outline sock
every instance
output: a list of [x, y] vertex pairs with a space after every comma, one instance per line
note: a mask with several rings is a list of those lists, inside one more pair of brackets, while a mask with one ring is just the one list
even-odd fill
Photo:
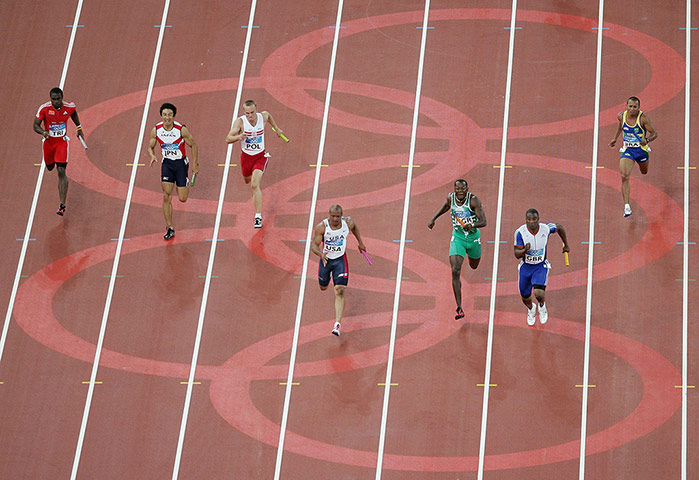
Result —
[[261, 213], [255, 213], [255, 218], [262, 218], [262, 217]]
[[529, 310], [530, 313], [535, 313], [536, 309], [536, 304], [534, 303], [532, 303], [532, 307]]

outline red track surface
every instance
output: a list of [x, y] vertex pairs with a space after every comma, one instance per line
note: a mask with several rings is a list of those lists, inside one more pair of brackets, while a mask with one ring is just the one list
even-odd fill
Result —
[[[431, 5], [416, 156], [401, 296], [382, 479], [477, 478], [487, 331], [497, 200], [508, 45], [509, 2], [479, 2], [464, 9], [462, 2], [434, 0]], [[586, 479], [680, 479], [682, 328], [682, 225], [684, 130], [684, 5], [645, 1], [606, 5], [599, 158], [593, 278], [591, 350]], [[518, 5], [507, 161], [499, 268], [488, 418], [485, 469], [487, 479], [578, 478], [584, 333], [589, 215], [595, 73], [597, 5], [591, 2], [523, 1]], [[66, 99], [76, 102], [91, 149], [72, 148], [67, 217], [56, 217], [56, 173], [46, 171], [6, 344], [0, 367], [0, 478], [70, 478], [98, 334], [126, 195], [140, 124], [163, 4], [153, 0], [117, 3], [85, 1], [65, 86]], [[271, 141], [272, 162], [263, 180], [265, 228], [253, 231], [251, 196], [236, 167], [231, 169], [207, 310], [179, 478], [273, 478], [274, 470], [301, 270], [317, 154], [336, 12], [333, 2], [304, 2], [302, 9], [285, 2], [259, 0], [243, 94], [271, 112], [293, 142]], [[342, 337], [331, 336], [333, 295], [319, 291], [312, 277], [305, 296], [281, 479], [374, 478], [377, 453], [392, 312], [407, 163], [424, 1], [346, 1], [315, 222], [337, 201], [357, 221], [375, 265], [371, 268], [354, 249], [349, 255], [352, 274]], [[149, 130], [163, 100], [173, 101], [200, 146], [201, 173], [187, 203], [174, 205], [177, 236], [170, 246], [164, 243], [158, 170], [139, 167], [104, 345], [78, 472], [78, 479], [171, 479], [195, 337], [222, 173], [242, 54], [249, 3], [213, 1], [171, 4], [149, 117]], [[0, 302], [7, 309], [37, 173], [41, 144], [30, 128], [31, 117], [59, 78], [76, 2], [0, 4], [0, 25], [7, 40], [0, 57], [6, 75], [0, 93], [10, 128], [1, 155], [6, 183]], [[528, 328], [516, 288], [516, 262], [511, 253], [512, 234], [531, 205], [539, 209], [543, 220], [563, 223], [571, 243], [571, 267], [564, 267], [554, 238], [548, 326]], [[483, 203], [490, 223], [483, 231], [484, 255], [479, 270], [464, 272], [465, 323], [454, 322], [447, 253], [448, 221], [441, 217], [432, 233], [425, 227], [457, 177], [465, 177]], [[660, 133], [646, 178], [634, 172], [632, 186], [633, 217], [622, 219], [616, 151], [605, 145], [616, 129], [616, 113], [630, 94], [638, 94]], [[697, 478], [697, 393], [689, 390], [688, 478]], [[696, 282], [689, 283], [689, 385], [696, 385]], [[689, 278], [697, 278], [696, 246], [690, 246]], [[58, 32], [52, 48], [40, 48], [48, 30]], [[313, 278], [317, 262], [311, 258], [308, 272]], [[699, 237], [695, 225], [688, 234], [691, 242]]]

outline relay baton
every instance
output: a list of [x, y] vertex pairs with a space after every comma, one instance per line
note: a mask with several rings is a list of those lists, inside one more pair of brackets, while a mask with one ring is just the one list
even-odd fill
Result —
[[88, 146], [83, 138], [83, 137], [78, 135], [78, 137], [84, 148], [86, 151], [88, 148]]
[[362, 251], [363, 254], [369, 264], [369, 265], [373, 265], [373, 264], [370, 258], [366, 252], [367, 251]]
[[276, 133], [277, 133], [279, 137], [287, 143], [290, 141], [283, 133], [281, 134], [280, 135], [274, 127], [272, 127], [272, 130]]
[[193, 173], [192, 176], [190, 183], [190, 186], [194, 186], [197, 175], [197, 173]]
[[457, 221], [462, 227], [462, 228], [466, 229], [467, 227], [467, 226], [458, 216], [454, 216], [454, 217]]
[[564, 257], [565, 265], [568, 266], [570, 265], [569, 261], [569, 257], [568, 252], [564, 252]]

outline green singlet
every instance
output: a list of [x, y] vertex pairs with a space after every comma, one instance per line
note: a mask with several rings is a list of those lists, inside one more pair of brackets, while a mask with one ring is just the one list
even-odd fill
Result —
[[468, 191], [463, 205], [458, 205], [456, 201], [456, 197], [455, 193], [450, 193], [451, 203], [451, 216], [453, 228], [449, 251], [450, 256], [455, 255], [477, 259], [481, 257], [481, 247], [480, 232], [478, 228], [474, 228], [467, 234], [460, 224], [456, 219], [457, 217], [467, 225], [472, 224], [478, 221], [476, 214], [470, 207], [470, 203], [472, 194]]

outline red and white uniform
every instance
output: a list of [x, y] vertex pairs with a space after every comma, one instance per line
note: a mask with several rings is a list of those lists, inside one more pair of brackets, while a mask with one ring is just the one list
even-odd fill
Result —
[[172, 129], [168, 130], [165, 129], [163, 122], [156, 123], [156, 138], [161, 148], [163, 159], [178, 160], [186, 157], [186, 152], [185, 148], [186, 144], [181, 132], [183, 125], [174, 120]]
[[58, 163], [67, 163], [68, 159], [68, 150], [67, 123], [69, 118], [76, 110], [75, 103], [64, 101], [61, 109], [57, 110], [52, 106], [51, 102], [47, 102], [40, 106], [35, 117], [42, 120], [44, 127], [49, 133], [49, 138], [43, 141], [44, 160], [47, 165]]
[[254, 126], [250, 124], [245, 115], [241, 116], [245, 136], [241, 141], [241, 172], [244, 177], [250, 177], [255, 169], [264, 172], [268, 161], [269, 154], [265, 153], [264, 128], [264, 119], [262, 113], [257, 113], [257, 120]]

